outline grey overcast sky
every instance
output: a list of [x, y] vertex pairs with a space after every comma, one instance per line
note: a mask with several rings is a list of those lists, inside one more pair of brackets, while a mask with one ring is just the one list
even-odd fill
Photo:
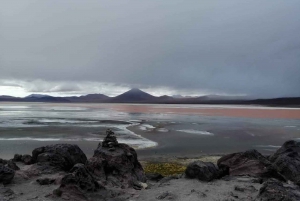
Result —
[[0, 0], [0, 94], [23, 96], [32, 93], [46, 93], [54, 95], [62, 95], [96, 93], [104, 93], [108, 95], [116, 95], [132, 87], [139, 87], [155, 95], [180, 93], [185, 95], [220, 94], [245, 95], [263, 97], [300, 96], [300, 0], [254, 0], [250, 1], [232, 0], [162, 0], [118, 1], [82, 0]]

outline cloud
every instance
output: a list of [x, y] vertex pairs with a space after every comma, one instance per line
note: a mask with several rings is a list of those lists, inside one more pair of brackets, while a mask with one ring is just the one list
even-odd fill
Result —
[[[156, 96], [169, 95], [177, 95], [179, 94], [184, 95], [196, 96], [203, 95], [211, 93], [207, 91], [191, 90], [179, 90], [174, 88], [168, 87], [154, 87], [142, 85], [134, 85], [134, 86], [122, 84], [108, 83], [95, 82], [87, 81], [76, 82], [70, 81], [56, 81], [32, 80], [0, 80], [0, 95], [11, 95], [21, 97], [27, 96], [31, 94], [46, 94], [54, 96], [78, 96], [82, 95], [100, 93], [109, 96], [113, 97], [125, 92], [131, 89], [131, 87], [138, 87], [147, 92], [151, 94]], [[7, 83], [8, 81], [11, 85], [1, 85], [1, 83]], [[237, 95], [244, 95], [242, 94], [234, 94]]]
[[43, 1], [21, 0], [0, 2], [0, 30], [0, 80], [34, 80], [35, 87], [24, 83], [26, 90], [49, 93], [74, 94], [87, 90], [87, 83], [93, 83], [89, 91], [110, 92], [114, 86], [113, 95], [125, 89], [136, 86], [154, 91], [158, 94], [180, 92], [198, 94], [206, 93], [241, 94], [262, 97], [300, 96], [300, 66], [299, 9], [300, 1], [254, 1], [248, 2], [236, 0], [228, 1], [182, 1], [177, 0], [167, 1], [140, 1], [133, 4], [129, 1], [99, 1], [61, 0]]

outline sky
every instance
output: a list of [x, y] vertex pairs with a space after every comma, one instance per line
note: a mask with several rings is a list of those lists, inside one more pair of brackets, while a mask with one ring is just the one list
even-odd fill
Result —
[[0, 0], [0, 95], [25, 96], [34, 93], [47, 94], [59, 96], [78, 95], [93, 93], [102, 93], [113, 97], [133, 87], [140, 88], [154, 95], [202, 95], [209, 94], [253, 96], [263, 98], [290, 96], [300, 96], [300, 1], [264, 0], [243, 1], [239, 0], [194, 0], [163, 0], [118, 1], [86, 0]]

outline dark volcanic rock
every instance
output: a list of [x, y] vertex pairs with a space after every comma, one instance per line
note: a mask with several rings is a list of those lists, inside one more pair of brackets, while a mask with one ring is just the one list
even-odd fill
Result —
[[300, 185], [300, 142], [292, 141], [288, 141], [283, 144], [283, 145], [275, 154], [270, 157], [270, 160], [277, 171], [281, 174], [288, 180], [289, 180], [293, 181], [299, 185]]
[[22, 155], [18, 154], [15, 154], [13, 160], [13, 161], [18, 162], [22, 162]]
[[33, 160], [31, 156], [27, 154], [25, 156], [24, 154], [21, 158], [21, 160], [24, 164], [28, 165], [33, 164]]
[[87, 198], [86, 197], [85, 193], [90, 192], [94, 192], [100, 189], [100, 185], [95, 181], [93, 177], [88, 171], [84, 165], [85, 164], [77, 164], [71, 169], [70, 173], [63, 177], [59, 189], [56, 189], [54, 193], [58, 193], [61, 195], [57, 195], [73, 200], [84, 200]]
[[89, 171], [99, 179], [111, 185], [116, 186], [132, 187], [136, 181], [145, 182], [146, 178], [142, 167], [137, 158], [137, 155], [134, 149], [127, 145], [118, 143], [117, 142], [113, 132], [109, 130], [107, 132], [107, 136], [102, 143], [103, 144], [99, 143], [98, 148], [95, 150], [94, 155], [91, 159], [89, 159], [86, 165]]
[[202, 181], [210, 181], [221, 177], [226, 175], [226, 170], [224, 173], [224, 171], [217, 168], [214, 164], [209, 162], [196, 161], [191, 163], [187, 166], [185, 173], [187, 178], [196, 178]]
[[279, 181], [274, 179], [270, 179], [264, 183], [259, 192], [258, 199], [258, 200], [263, 201], [299, 201], [300, 199], [300, 190], [298, 186], [285, 184]]
[[42, 178], [35, 180], [41, 185], [49, 185], [55, 182], [55, 179], [49, 178]]
[[62, 178], [61, 185], [62, 187], [70, 185], [76, 185], [80, 187], [80, 189], [84, 190], [85, 191], [89, 191], [93, 192], [100, 188], [99, 184], [95, 181], [93, 177], [88, 171], [84, 165], [85, 164], [76, 164], [70, 171], [71, 173], [67, 175]]
[[33, 159], [35, 162], [43, 165], [48, 166], [56, 167], [60, 169], [65, 171], [69, 171], [74, 165], [78, 163], [82, 163], [84, 164], [87, 160], [86, 156], [83, 152], [77, 145], [67, 144], [57, 144], [53, 145], [49, 145], [47, 146], [34, 149], [32, 153]]
[[7, 184], [9, 184], [13, 178], [15, 174], [15, 171], [14, 170], [4, 166], [3, 164], [0, 164], [0, 183]]
[[229, 174], [233, 176], [244, 175], [246, 175], [254, 177], [259, 177], [268, 178], [272, 177], [277, 178], [281, 180], [285, 180], [284, 179], [280, 174], [279, 175], [273, 167], [270, 161], [255, 150], [250, 150], [245, 152], [235, 153], [224, 156], [219, 159], [217, 163], [219, 168], [229, 167]]
[[106, 132], [107, 136], [105, 138], [102, 143], [102, 147], [113, 148], [119, 144], [115, 136], [114, 137], [114, 132], [112, 130], [108, 129]]
[[14, 160], [8, 160], [6, 164], [6, 166], [14, 170], [20, 170], [20, 168], [16, 165], [17, 164], [12, 161]]
[[146, 176], [147, 180], [154, 181], [158, 182], [159, 181], [165, 177], [158, 173], [146, 173]]
[[7, 167], [14, 170], [20, 170], [20, 168], [14, 163], [12, 159], [10, 160], [8, 160], [0, 159], [0, 164], [2, 164]]

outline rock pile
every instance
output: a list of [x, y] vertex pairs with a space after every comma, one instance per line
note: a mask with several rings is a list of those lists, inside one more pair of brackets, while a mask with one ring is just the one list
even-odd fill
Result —
[[109, 151], [114, 151], [115, 149], [115, 147], [117, 147], [119, 143], [118, 142], [116, 137], [113, 131], [109, 129], [106, 132], [107, 136], [104, 139], [102, 143], [102, 147], [105, 147], [109, 149]]
[[257, 181], [263, 182], [263, 185], [258, 195], [257, 200], [266, 201], [272, 200], [273, 201], [295, 201], [300, 200], [300, 142], [292, 141], [286, 141], [283, 145], [276, 153], [268, 157], [264, 156], [255, 150], [251, 150], [244, 152], [229, 154], [222, 157], [217, 161], [218, 168], [214, 166], [214, 164], [197, 161], [190, 164], [188, 166], [185, 173], [187, 178], [196, 178], [203, 181], [210, 181], [221, 177], [228, 173], [229, 177], [246, 176], [252, 178], [257, 178]]
[[130, 187], [134, 186], [136, 182], [146, 182], [146, 177], [143, 169], [137, 158], [137, 154], [135, 150], [131, 147], [126, 144], [118, 143], [114, 134], [111, 130], [107, 130], [107, 135], [102, 143], [99, 143], [98, 147], [95, 151], [93, 157], [87, 161], [86, 165], [89, 171], [96, 177], [103, 182], [108, 185], [122, 187]]

